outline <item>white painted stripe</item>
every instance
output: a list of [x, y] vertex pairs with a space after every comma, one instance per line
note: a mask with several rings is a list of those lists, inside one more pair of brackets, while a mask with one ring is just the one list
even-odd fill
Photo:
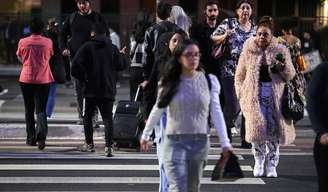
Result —
[[[119, 171], [158, 171], [159, 168], [158, 165], [142, 165], [138, 164], [138, 165], [127, 164], [121, 165], [122, 164], [114, 165], [105, 165], [83, 164], [57, 164], [59, 165], [51, 164], [1, 164], [0, 167], [0, 171], [15, 171], [19, 170], [34, 171], [46, 171], [53, 170], [57, 171], [61, 170], [78, 171]], [[251, 166], [241, 166], [242, 171], [251, 171], [253, 170]], [[214, 167], [214, 165], [207, 165], [204, 170], [205, 171], [213, 171]]]
[[[0, 183], [3, 184], [49, 184], [53, 183], [60, 184], [118, 184], [159, 184], [159, 177], [0, 177]], [[215, 181], [211, 181], [210, 178], [201, 178], [201, 184], [206, 185], [212, 185], [233, 184], [237, 184], [258, 185], [262, 185], [266, 183], [260, 178], [246, 178], [238, 179], [234, 181], [223, 181], [219, 182]]]
[[5, 100], [0, 100], [0, 110], [2, 106], [5, 102]]

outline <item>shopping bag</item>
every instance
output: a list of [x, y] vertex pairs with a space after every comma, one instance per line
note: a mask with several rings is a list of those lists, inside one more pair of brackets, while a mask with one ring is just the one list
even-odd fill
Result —
[[230, 151], [228, 155], [224, 157], [222, 153], [221, 156], [219, 160], [217, 162], [212, 173], [211, 179], [212, 181], [223, 180], [233, 180], [244, 177], [243, 173], [239, 164], [237, 156], [232, 152]]

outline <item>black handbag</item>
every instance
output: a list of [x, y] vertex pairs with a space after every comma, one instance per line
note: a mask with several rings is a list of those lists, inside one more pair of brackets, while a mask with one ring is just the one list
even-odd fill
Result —
[[287, 119], [296, 121], [301, 120], [304, 116], [304, 103], [299, 93], [295, 87], [292, 81], [287, 81], [285, 84], [284, 90], [282, 98], [282, 115]]
[[[228, 39], [226, 38], [222, 43], [215, 45], [212, 46], [212, 50], [211, 54], [214, 59], [218, 59], [225, 58], [229, 57], [230, 53], [230, 48], [228, 44]], [[228, 29], [232, 29], [232, 22], [230, 18], [228, 18]]]
[[66, 79], [66, 75], [65, 64], [64, 64], [62, 56], [60, 54], [56, 54], [52, 56], [49, 62], [50, 64], [50, 68], [53, 76], [56, 83], [61, 84], [65, 83]]
[[229, 155], [225, 157], [221, 154], [221, 156], [219, 160], [218, 160], [212, 173], [211, 178], [212, 181], [221, 180], [233, 180], [241, 178], [245, 177], [244, 176], [244, 175], [239, 164], [237, 156], [232, 152], [229, 152]]

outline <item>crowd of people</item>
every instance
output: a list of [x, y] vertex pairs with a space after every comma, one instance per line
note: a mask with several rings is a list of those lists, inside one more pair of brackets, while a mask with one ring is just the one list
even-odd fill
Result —
[[[282, 36], [276, 38], [273, 18], [264, 15], [257, 23], [253, 20], [253, 5], [251, 0], [239, 0], [235, 7], [236, 17], [224, 19], [221, 23], [217, 20], [220, 8], [217, 1], [208, 0], [204, 7], [204, 23], [194, 24], [181, 6], [158, 2], [156, 23], [147, 12], [141, 12], [134, 27], [129, 51], [125, 48], [118, 50], [120, 45], [110, 38], [110, 31], [103, 16], [91, 9], [90, 0], [76, 0], [78, 10], [67, 17], [60, 32], [55, 20], [49, 20], [47, 33], [44, 33], [44, 26], [40, 18], [34, 18], [30, 23], [29, 28], [31, 35], [20, 40], [18, 44], [17, 55], [23, 66], [19, 81], [24, 98], [27, 138], [26, 143], [42, 150], [46, 147], [47, 127], [47, 116], [51, 116], [54, 102], [47, 98], [55, 94], [56, 80], [50, 65], [63, 64], [66, 69], [65, 79], [74, 78], [77, 98], [77, 109], [80, 122], [84, 126], [85, 140], [79, 150], [83, 152], [94, 152], [93, 128], [97, 126], [98, 109], [102, 117], [105, 129], [105, 156], [109, 157], [113, 156], [113, 116], [112, 111], [115, 99], [118, 72], [129, 67], [130, 77], [130, 97], [132, 101], [139, 87], [142, 87], [142, 117], [146, 124], [141, 134], [140, 143], [141, 150], [150, 150], [153, 141], [156, 143], [160, 174], [160, 183], [159, 192], [172, 191], [186, 192], [200, 190], [200, 181], [207, 159], [210, 143], [209, 138], [210, 128], [215, 127], [225, 157], [233, 150], [231, 129], [235, 127], [238, 115], [242, 114], [241, 133], [241, 148], [252, 148], [254, 159], [253, 177], [278, 177], [277, 168], [279, 160], [279, 145], [292, 143], [295, 139], [295, 120], [283, 116], [281, 103], [286, 81], [294, 81], [299, 95], [305, 97], [306, 83], [295, 58], [301, 54], [302, 43], [293, 33], [291, 28], [287, 26], [282, 27]], [[315, 119], [318, 135], [316, 146], [317, 165], [327, 168], [319, 157], [327, 158], [327, 132], [324, 118], [319, 118], [324, 112], [318, 111], [318, 104], [314, 100], [310, 102]], [[229, 51], [219, 58], [213, 52], [215, 47], [224, 45]], [[314, 95], [318, 94], [321, 79], [315, 79], [310, 94]], [[311, 41], [303, 44], [305, 51], [310, 47]], [[325, 177], [328, 173], [318, 169], [321, 177]], [[320, 179], [320, 184], [324, 187], [324, 181]], [[37, 120], [33, 118], [36, 110]], [[278, 54], [284, 59], [277, 59]], [[309, 39], [307, 34], [304, 39]]]

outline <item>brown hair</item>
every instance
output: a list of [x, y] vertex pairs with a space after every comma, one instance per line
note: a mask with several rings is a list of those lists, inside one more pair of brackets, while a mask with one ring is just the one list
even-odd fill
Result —
[[264, 27], [268, 27], [273, 33], [274, 31], [274, 22], [272, 18], [273, 17], [268, 16], [264, 16], [262, 17], [261, 17], [257, 24], [257, 29], [260, 29], [258, 28], [262, 26]]

